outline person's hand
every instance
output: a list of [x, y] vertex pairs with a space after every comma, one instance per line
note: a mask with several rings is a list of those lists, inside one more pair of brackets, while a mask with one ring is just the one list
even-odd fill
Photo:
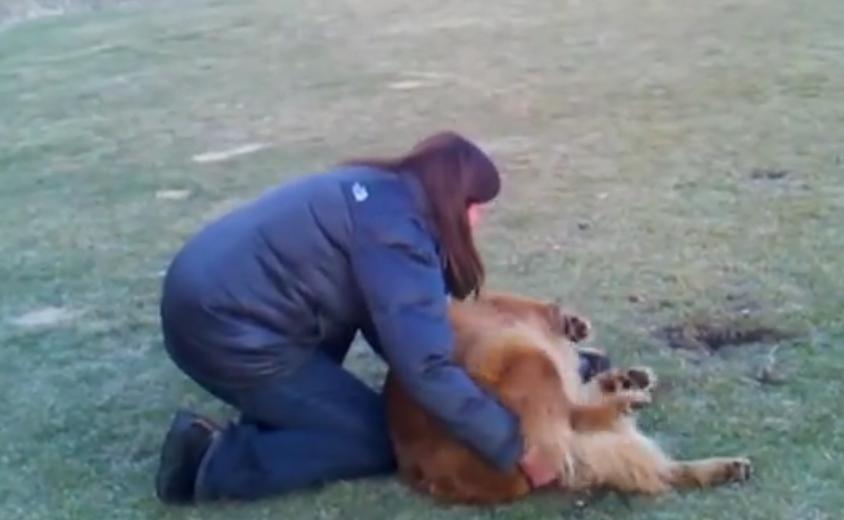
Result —
[[544, 459], [540, 451], [535, 447], [531, 446], [526, 451], [519, 462], [519, 466], [521, 470], [525, 475], [533, 488], [543, 487], [553, 482], [558, 476], [558, 471], [556, 466]]

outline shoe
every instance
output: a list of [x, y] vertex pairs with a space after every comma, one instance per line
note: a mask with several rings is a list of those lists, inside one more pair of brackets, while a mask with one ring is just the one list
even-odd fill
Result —
[[219, 429], [212, 421], [188, 411], [179, 411], [175, 415], [162, 445], [159, 466], [155, 483], [157, 497], [163, 502], [169, 504], [185, 504], [193, 501], [196, 477], [201, 463]]

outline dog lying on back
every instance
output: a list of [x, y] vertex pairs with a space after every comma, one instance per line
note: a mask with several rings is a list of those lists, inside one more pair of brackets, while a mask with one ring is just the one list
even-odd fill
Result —
[[[603, 371], [585, 383], [578, 372], [579, 358], [575, 345], [591, 333], [587, 320], [561, 310], [558, 305], [512, 295], [487, 293], [477, 300], [453, 303], [449, 313], [457, 336], [455, 359], [477, 383], [498, 397], [502, 403], [519, 416], [525, 444], [537, 446], [546, 459], [557, 462], [558, 484], [563, 490], [578, 491], [609, 489], [625, 493], [659, 494], [675, 488], [705, 487], [750, 478], [750, 462], [744, 458], [715, 458], [687, 461], [672, 460], [650, 439], [638, 430], [633, 415], [634, 410], [649, 403], [656, 380], [649, 368]], [[400, 477], [413, 488], [446, 503], [490, 504], [514, 501], [528, 494], [531, 488], [524, 474], [518, 469], [506, 472], [497, 469], [468, 447], [453, 438], [435, 418], [409, 398], [393, 375], [388, 374], [385, 386], [390, 431], [397, 457]]]

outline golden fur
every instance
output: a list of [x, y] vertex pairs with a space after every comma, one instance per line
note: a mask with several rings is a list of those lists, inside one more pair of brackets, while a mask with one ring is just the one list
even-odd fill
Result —
[[[703, 487], [749, 478], [750, 462], [743, 458], [718, 458], [690, 461], [674, 461], [637, 428], [632, 411], [648, 403], [656, 379], [648, 368], [606, 371], [583, 385], [578, 372], [578, 353], [574, 344], [590, 334], [587, 320], [561, 310], [557, 305], [507, 294], [485, 294], [476, 301], [453, 303], [449, 313], [457, 335], [455, 359], [477, 383], [497, 396], [501, 402], [519, 416], [525, 444], [537, 446], [546, 459], [557, 464], [558, 485], [565, 490], [613, 489], [621, 492], [655, 494], [677, 487]], [[385, 386], [390, 429], [402, 479], [417, 490], [447, 502], [484, 504], [510, 502], [530, 493], [529, 483], [518, 468], [505, 472], [496, 469], [473, 450], [451, 437], [436, 418], [415, 403], [404, 391], [395, 378], [389, 374]]]

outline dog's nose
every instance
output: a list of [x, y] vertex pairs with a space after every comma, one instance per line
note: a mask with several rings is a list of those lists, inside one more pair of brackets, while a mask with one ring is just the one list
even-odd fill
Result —
[[599, 351], [587, 350], [581, 350], [579, 353], [579, 372], [583, 381], [587, 382], [596, 375], [601, 373], [610, 369], [611, 364], [608, 356]]
[[610, 361], [608, 356], [604, 355], [596, 355], [590, 359], [593, 363], [593, 367], [595, 374], [601, 373], [610, 369]]

